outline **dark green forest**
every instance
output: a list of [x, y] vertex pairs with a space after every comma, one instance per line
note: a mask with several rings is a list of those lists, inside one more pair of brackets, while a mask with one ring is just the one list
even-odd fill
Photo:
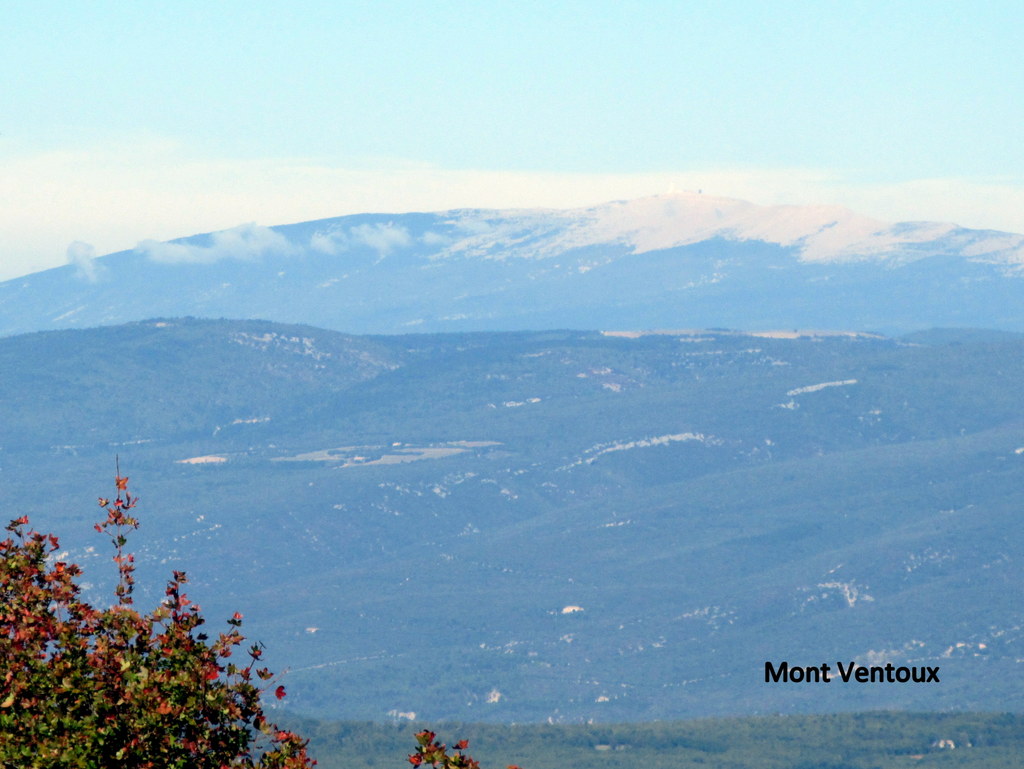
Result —
[[[626, 766], [654, 769], [888, 769], [944, 767], [963, 769], [1018, 769], [1024, 750], [1024, 714], [867, 712], [837, 715], [744, 717], [623, 724], [556, 725], [505, 725], [462, 724], [428, 725], [443, 740], [469, 739], [469, 751], [487, 769], [515, 763], [527, 769], [601, 769]], [[311, 740], [311, 751], [322, 769], [370, 769], [402, 766], [419, 725], [297, 720], [293, 723]]]

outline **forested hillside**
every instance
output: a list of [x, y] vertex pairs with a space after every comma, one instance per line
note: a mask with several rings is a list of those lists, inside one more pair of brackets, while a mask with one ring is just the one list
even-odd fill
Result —
[[[101, 329], [39, 333], [0, 340], [0, 477], [16, 505], [40, 528], [55, 531], [98, 591], [112, 571], [92, 531], [95, 496], [105, 493], [116, 455], [143, 502], [137, 546], [141, 599], [157, 600], [172, 568], [191, 575], [192, 592], [212, 621], [239, 611], [287, 675], [289, 708], [334, 717], [538, 721], [620, 721], [761, 712], [820, 712], [874, 708], [1021, 708], [1024, 616], [1020, 601], [1022, 542], [1014, 536], [1024, 498], [1024, 424], [1020, 409], [1024, 340], [1016, 334], [944, 331], [899, 338], [794, 333], [787, 338], [720, 331], [617, 335], [572, 331], [359, 337], [267, 322], [166, 319]], [[764, 683], [765, 662], [939, 667], [941, 683]]]
[[[1024, 746], [1024, 717], [1005, 714], [927, 714], [877, 712], [822, 716], [771, 716], [637, 724], [543, 725], [508, 726], [469, 724], [441, 725], [439, 739], [468, 738], [474, 755], [488, 768], [514, 762], [529, 769], [603, 769], [622, 766], [642, 766], [648, 769], [891, 769], [953, 767], [960, 769], [1017, 769]], [[362, 769], [397, 766], [408, 752], [410, 726], [320, 722], [299, 721], [324, 769]]]

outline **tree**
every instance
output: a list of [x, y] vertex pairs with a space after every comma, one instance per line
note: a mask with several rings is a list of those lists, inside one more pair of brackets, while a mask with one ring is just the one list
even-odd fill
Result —
[[[242, 615], [236, 612], [227, 622], [229, 629], [212, 640], [200, 629], [206, 622], [185, 593], [186, 575], [176, 570], [167, 584], [163, 602], [147, 615], [134, 609], [134, 556], [126, 550], [127, 533], [138, 528], [140, 522], [131, 513], [138, 503], [118, 469], [115, 499], [99, 498], [107, 517], [94, 527], [111, 540], [118, 572], [114, 606], [101, 610], [83, 600], [76, 579], [83, 573], [77, 565], [58, 560], [58, 537], [31, 530], [27, 515], [14, 520], [5, 528], [9, 536], [0, 543], [0, 767], [29, 767], [41, 769], [235, 769], [305, 769], [316, 764], [307, 754], [308, 741], [271, 723], [264, 714], [261, 699], [273, 686], [273, 673], [259, 665], [264, 650], [260, 644], [250, 645], [243, 665], [228, 661], [245, 640], [241, 633]], [[425, 764], [446, 769], [479, 769], [479, 763], [463, 752], [468, 742], [457, 742], [452, 753], [428, 731], [418, 732], [416, 750], [407, 760], [414, 766]], [[272, 693], [278, 699], [285, 697], [285, 687], [277, 684]]]
[[[176, 571], [168, 582], [164, 601], [147, 615], [133, 606], [134, 559], [125, 549], [126, 534], [140, 525], [131, 513], [138, 500], [128, 492], [128, 479], [117, 474], [115, 500], [99, 499], [108, 516], [95, 527], [112, 540], [118, 573], [115, 605], [101, 610], [83, 600], [76, 579], [82, 574], [78, 566], [57, 560], [58, 538], [31, 530], [26, 515], [7, 525], [8, 537], [0, 543], [0, 766], [93, 769], [128, 767], [135, 769], [223, 769], [228, 766], [297, 769], [314, 766], [302, 738], [269, 722], [260, 699], [273, 685], [273, 673], [260, 665], [263, 649], [258, 643], [249, 647], [243, 664], [229, 661], [243, 643], [241, 613], [228, 620], [228, 629], [212, 639], [201, 630], [205, 620], [184, 593], [185, 573]], [[277, 699], [285, 695], [283, 685], [272, 690]]]
[[[415, 752], [409, 755], [407, 760], [414, 767], [421, 767], [426, 764], [439, 769], [480, 769], [479, 762], [463, 752], [468, 746], [468, 740], [462, 740], [455, 744], [453, 753], [449, 753], [446, 745], [437, 741], [435, 732], [425, 730], [416, 734], [417, 744]], [[522, 769], [516, 765], [508, 765], [507, 769]]]

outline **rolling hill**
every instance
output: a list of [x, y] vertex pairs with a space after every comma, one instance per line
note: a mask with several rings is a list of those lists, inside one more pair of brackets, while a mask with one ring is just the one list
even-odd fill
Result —
[[[0, 475], [12, 510], [61, 535], [69, 557], [85, 566], [90, 595], [98, 596], [114, 571], [93, 528], [95, 496], [107, 493], [116, 453], [142, 501], [143, 528], [135, 538], [143, 603], [158, 601], [170, 569], [187, 569], [195, 597], [213, 622], [241, 610], [247, 635], [265, 641], [271, 666], [288, 669], [289, 708], [330, 717], [499, 721], [612, 721], [776, 712], [820, 712], [877, 708], [1021, 710], [1024, 627], [1019, 521], [1024, 460], [1020, 381], [1024, 381], [1024, 335], [979, 331], [928, 331], [895, 338], [869, 334], [690, 332], [663, 333], [552, 331], [366, 336], [271, 322], [167, 318], [93, 329], [39, 332], [0, 339]], [[764, 683], [767, 663], [939, 666], [938, 684]]]

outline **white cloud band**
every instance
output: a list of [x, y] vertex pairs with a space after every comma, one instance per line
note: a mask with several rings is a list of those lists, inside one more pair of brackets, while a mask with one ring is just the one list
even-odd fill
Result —
[[292, 254], [298, 250], [285, 237], [267, 227], [249, 223], [211, 234], [211, 244], [206, 246], [145, 240], [137, 244], [136, 251], [155, 261], [167, 263], [210, 263], [224, 259], [243, 260], [255, 259], [267, 254]]
[[397, 248], [408, 247], [414, 241], [405, 227], [397, 226], [389, 222], [385, 224], [365, 224], [345, 229], [335, 229], [314, 233], [309, 244], [314, 250], [327, 254], [336, 255], [357, 247], [368, 247], [383, 256]]

